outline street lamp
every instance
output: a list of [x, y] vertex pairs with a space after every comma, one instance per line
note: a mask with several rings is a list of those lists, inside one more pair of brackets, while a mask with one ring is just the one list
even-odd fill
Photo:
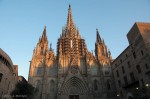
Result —
[[150, 86], [148, 85], [150, 84], [146, 84], [146, 87]]
[[117, 94], [117, 99], [120, 99], [120, 94]]
[[117, 94], [117, 98], [118, 97], [121, 95]]

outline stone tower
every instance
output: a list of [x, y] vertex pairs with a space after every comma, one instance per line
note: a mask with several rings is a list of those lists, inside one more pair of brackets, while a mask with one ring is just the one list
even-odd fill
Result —
[[56, 57], [51, 47], [49, 49], [48, 44], [48, 42], [46, 34], [46, 26], [44, 29], [42, 37], [40, 38], [38, 43], [35, 49], [34, 49], [29, 72], [29, 83], [30, 83], [35, 86], [38, 90], [37, 95], [33, 98], [38, 99], [115, 99], [115, 93], [114, 95], [115, 90], [112, 75], [110, 62], [112, 61], [110, 52], [107, 48], [104, 42], [105, 41], [102, 41], [98, 31], [97, 29], [96, 33], [95, 54], [94, 56], [93, 53], [89, 52], [85, 43], [85, 41], [80, 35], [79, 31], [76, 27], [72, 16], [71, 6], [69, 5], [67, 22], [66, 26], [62, 29], [62, 32], [59, 39], [58, 38], [57, 47], [57, 52]]
[[59, 70], [59, 74], [63, 74], [62, 75], [66, 73], [68, 69], [70, 64], [78, 66], [80, 66], [80, 57], [84, 57], [86, 55], [87, 51], [86, 44], [85, 45], [85, 40], [81, 38], [80, 34], [79, 33], [79, 32], [75, 26], [74, 22], [73, 21], [71, 9], [70, 4], [69, 7], [68, 11], [67, 26], [66, 24], [65, 28], [62, 29], [62, 33], [59, 39], [58, 38], [57, 49], [57, 55], [60, 67]]
[[[54, 81], [57, 81], [57, 67], [55, 59], [56, 61], [56, 59], [53, 51], [51, 47], [49, 49], [48, 46], [48, 42], [46, 34], [46, 27], [45, 27], [41, 38], [39, 38], [39, 40], [35, 49], [34, 48], [32, 59], [30, 65], [29, 76], [28, 80], [29, 78], [29, 83], [30, 83], [35, 87], [39, 90], [38, 91], [37, 95], [35, 95], [35, 99], [48, 99], [45, 97], [56, 97], [56, 93], [57, 94], [54, 90], [58, 89], [57, 88], [56, 82]], [[50, 99], [54, 99], [56, 98], [52, 98]]]

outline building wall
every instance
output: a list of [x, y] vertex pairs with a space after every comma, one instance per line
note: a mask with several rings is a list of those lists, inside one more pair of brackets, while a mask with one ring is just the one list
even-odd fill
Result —
[[[150, 70], [150, 59], [149, 48], [148, 46], [150, 45], [149, 40], [150, 38], [146, 37], [144, 37], [150, 33], [150, 32], [148, 32], [150, 29], [150, 24], [148, 23], [135, 23], [127, 35], [129, 43], [129, 46], [115, 59], [112, 63], [113, 72], [117, 89], [119, 97], [125, 98], [127, 97], [129, 93], [133, 93], [133, 90], [141, 87], [146, 86], [146, 84], [150, 84], [150, 78], [149, 74]], [[125, 79], [127, 79], [127, 84], [125, 80]], [[116, 75], [120, 74], [119, 75], [119, 76]], [[124, 72], [123, 70], [124, 67]], [[145, 31], [147, 32], [144, 32]]]
[[17, 81], [18, 72], [17, 70], [17, 66], [14, 66], [11, 60], [7, 54], [1, 49], [0, 50], [0, 98], [3, 99], [7, 97], [11, 97], [10, 96], [11, 91], [15, 88], [15, 85]]

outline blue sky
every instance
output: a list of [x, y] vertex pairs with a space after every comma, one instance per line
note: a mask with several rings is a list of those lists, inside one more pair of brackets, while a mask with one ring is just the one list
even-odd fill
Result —
[[128, 41], [126, 35], [135, 22], [150, 22], [150, 0], [0, 0], [0, 46], [11, 58], [14, 64], [19, 64], [19, 75], [23, 75], [27, 80], [29, 69], [29, 62], [31, 59], [33, 50], [37, 43], [39, 38], [42, 34], [45, 25], [47, 28], [47, 34], [49, 43], [51, 43], [54, 50], [56, 53], [56, 48], [57, 40], [61, 33], [62, 27], [65, 26], [67, 19], [68, 6], [71, 5], [73, 14], [73, 18], [76, 25], [79, 28], [80, 34], [85, 40], [89, 51], [94, 50], [95, 43], [96, 37], [96, 28], [98, 28], [101, 36], [104, 39], [107, 46], [110, 50], [114, 59], [128, 46]]

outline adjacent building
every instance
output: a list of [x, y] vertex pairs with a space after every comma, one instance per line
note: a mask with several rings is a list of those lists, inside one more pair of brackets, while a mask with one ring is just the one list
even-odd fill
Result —
[[13, 65], [11, 58], [0, 48], [0, 99], [8, 99], [10, 98], [10, 94], [11, 92], [15, 87], [16, 81], [17, 83], [18, 71], [18, 67], [17, 65]]
[[51, 47], [51, 43], [49, 48], [48, 40], [46, 34], [46, 26], [44, 29], [42, 36], [39, 40], [35, 49], [34, 49], [32, 58], [30, 66], [29, 75], [28, 79], [30, 84], [31, 84], [38, 89], [38, 93], [36, 94], [34, 98], [37, 99], [115, 99], [116, 96], [115, 91], [115, 85], [113, 79], [111, 67], [111, 64], [112, 60], [110, 51], [108, 49], [105, 44], [104, 40], [102, 40], [99, 34], [99, 30], [96, 30], [95, 56], [94, 53], [88, 51], [87, 46], [85, 41], [80, 35], [79, 31], [76, 26], [73, 20], [72, 13], [70, 5], [69, 5], [67, 22], [66, 26], [62, 29], [62, 32], [59, 39], [58, 38], [57, 47], [57, 51], [56, 55]]
[[150, 86], [150, 23], [145, 23], [137, 22], [137, 24], [136, 22], [128, 33], [127, 36], [129, 42], [129, 46], [112, 62], [112, 66], [115, 82], [118, 94], [117, 96], [121, 98], [121, 99], [131, 97], [133, 96], [133, 92], [136, 88], [137, 90], [140, 88], [146, 86], [146, 87]]

